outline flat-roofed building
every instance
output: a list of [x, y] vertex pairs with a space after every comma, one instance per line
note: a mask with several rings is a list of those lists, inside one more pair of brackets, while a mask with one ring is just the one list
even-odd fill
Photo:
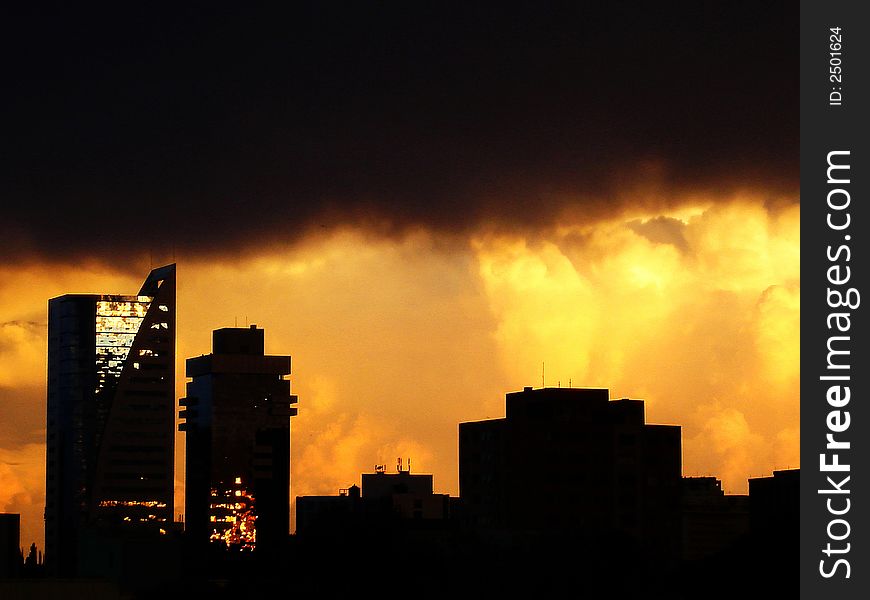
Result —
[[459, 427], [460, 495], [465, 521], [473, 528], [516, 532], [600, 535], [612, 538], [614, 533], [635, 541], [639, 550], [675, 561], [679, 554], [681, 454], [680, 426], [645, 424], [643, 401], [628, 399], [610, 400], [608, 389], [555, 388], [527, 389], [506, 395], [506, 418], [463, 423]]
[[213, 354], [186, 359], [187, 396], [181, 400], [182, 409], [179, 415], [184, 421], [179, 427], [186, 435], [186, 475], [185, 530], [190, 539], [224, 545], [228, 550], [251, 551], [267, 551], [280, 545], [289, 534], [290, 488], [290, 417], [296, 414], [297, 397], [291, 394], [290, 381], [285, 378], [291, 371], [291, 356], [265, 355], [264, 330], [253, 325], [249, 328], [226, 328], [213, 331]]

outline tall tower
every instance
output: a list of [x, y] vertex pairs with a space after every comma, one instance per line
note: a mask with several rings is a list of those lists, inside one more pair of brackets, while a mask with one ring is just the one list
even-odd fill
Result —
[[46, 498], [46, 566], [51, 574], [66, 576], [76, 575], [78, 549], [86, 528], [133, 530], [159, 529], [174, 519], [174, 373], [176, 337], [176, 272], [174, 264], [152, 270], [137, 295], [65, 295], [49, 300]]
[[178, 415], [186, 421], [178, 426], [186, 434], [186, 479], [185, 528], [190, 539], [204, 543], [211, 541], [230, 550], [268, 552], [280, 544], [289, 533], [290, 417], [296, 414], [296, 397], [290, 394], [290, 357], [264, 355], [264, 331], [253, 325], [249, 328], [224, 328], [213, 332], [213, 353], [186, 360], [187, 396], [181, 400], [182, 409]]

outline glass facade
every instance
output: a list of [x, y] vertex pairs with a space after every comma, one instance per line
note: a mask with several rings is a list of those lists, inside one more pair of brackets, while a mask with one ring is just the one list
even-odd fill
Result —
[[120, 376], [136, 336], [140, 329], [153, 299], [149, 296], [138, 296], [135, 300], [127, 299], [122, 300], [105, 297], [96, 302], [96, 349], [97, 393], [106, 388], [114, 385]]
[[76, 576], [81, 552], [93, 545], [86, 541], [99, 532], [123, 537], [132, 532], [167, 531], [174, 514], [175, 311], [175, 265], [153, 269], [136, 295], [70, 294], [49, 300], [46, 489], [46, 566], [51, 575]]

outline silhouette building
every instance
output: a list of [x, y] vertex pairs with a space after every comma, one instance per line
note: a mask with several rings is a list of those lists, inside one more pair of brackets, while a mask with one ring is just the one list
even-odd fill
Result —
[[610, 400], [608, 389], [547, 388], [537, 389], [526, 387], [523, 391], [506, 394], [506, 418], [459, 424], [460, 498], [466, 521], [476, 529], [567, 535], [589, 535], [630, 541], [638, 551], [672, 561], [679, 557], [681, 456], [680, 426], [645, 425], [643, 400]]
[[770, 477], [749, 478], [748, 482], [749, 490], [750, 525], [754, 534], [781, 539], [795, 535], [799, 528], [800, 518], [800, 469], [775, 470]]
[[19, 545], [20, 543], [20, 515], [16, 513], [0, 513], [0, 579], [7, 579], [15, 577], [19, 574], [22, 565], [23, 559]]
[[449, 516], [449, 494], [434, 494], [433, 474], [410, 474], [410, 458], [407, 464], [407, 468], [403, 469], [400, 458], [396, 474], [387, 474], [384, 467], [376, 468], [375, 473], [361, 474], [361, 493], [363, 498], [384, 503], [401, 519], [425, 520], [434, 519], [444, 520]]
[[400, 524], [430, 527], [435, 524], [445, 524], [450, 515], [450, 498], [448, 494], [434, 494], [433, 474], [410, 474], [410, 459], [406, 470], [399, 461], [396, 474], [389, 474], [383, 466], [376, 467], [375, 473], [363, 473], [361, 479], [362, 487], [353, 484], [350, 488], [339, 490], [339, 496], [305, 496], [297, 498], [296, 509], [297, 533], [301, 535], [334, 533], [365, 529], [374, 530]]
[[176, 279], [174, 263], [151, 271], [137, 295], [70, 294], [48, 300], [47, 450], [45, 523], [46, 565], [50, 574], [70, 576], [77, 572], [77, 557], [87, 531], [100, 530], [140, 531], [164, 528], [174, 519], [174, 390]]
[[749, 497], [745, 495], [725, 495], [721, 487], [721, 481], [714, 477], [683, 477], [682, 482], [682, 557], [686, 560], [697, 560], [709, 557], [728, 550], [734, 546], [741, 538], [749, 533]]
[[268, 550], [283, 542], [289, 533], [290, 417], [296, 414], [296, 397], [290, 394], [290, 356], [264, 355], [264, 330], [253, 325], [249, 328], [226, 328], [213, 331], [213, 353], [186, 360], [187, 396], [181, 400], [182, 409], [178, 415], [185, 421], [178, 428], [186, 433], [186, 479], [185, 530], [190, 538], [204, 543], [210, 541], [233, 550]]

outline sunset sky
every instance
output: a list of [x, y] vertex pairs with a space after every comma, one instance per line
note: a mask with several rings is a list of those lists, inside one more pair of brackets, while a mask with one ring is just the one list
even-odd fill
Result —
[[461, 421], [503, 416], [504, 393], [541, 383], [541, 363], [546, 363], [546, 385], [610, 387], [612, 396], [645, 399], [647, 422], [683, 425], [683, 474], [719, 476], [727, 492], [746, 493], [748, 477], [799, 464], [799, 323], [798, 68], [797, 7], [733, 2], [644, 12], [618, 2], [606, 10], [575, 5], [544, 10], [536, 2], [509, 12], [466, 5], [366, 3], [297, 8], [293, 15], [217, 9], [205, 3], [158, 15], [145, 5], [124, 7], [125, 13], [18, 14], [3, 23], [4, 78], [0, 245], [0, 511], [23, 513], [22, 544], [43, 539], [47, 298], [67, 293], [135, 293], [152, 265], [178, 262], [178, 396], [183, 396], [183, 359], [209, 352], [212, 328], [255, 323], [265, 329], [267, 353], [291, 354], [299, 411], [292, 424], [292, 495], [333, 494], [379, 464], [410, 456], [415, 471], [434, 472], [436, 491], [458, 494], [457, 425]]

